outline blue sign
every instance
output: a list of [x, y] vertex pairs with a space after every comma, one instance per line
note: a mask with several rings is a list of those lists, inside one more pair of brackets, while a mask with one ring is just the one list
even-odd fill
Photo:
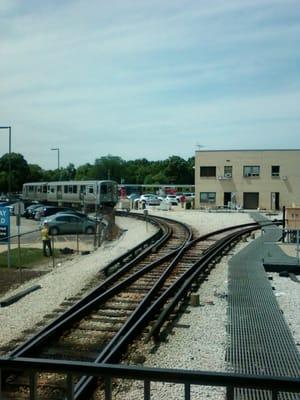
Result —
[[10, 234], [10, 209], [7, 207], [0, 207], [0, 242], [3, 243], [8, 243], [9, 239], [8, 238]]

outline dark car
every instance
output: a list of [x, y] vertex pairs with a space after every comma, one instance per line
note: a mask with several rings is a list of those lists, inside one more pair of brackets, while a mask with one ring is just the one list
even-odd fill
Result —
[[49, 206], [45, 206], [40, 209], [37, 210], [34, 217], [35, 220], [39, 220], [42, 218], [44, 218], [52, 215], [62, 211], [70, 211], [70, 208], [65, 207]]
[[25, 209], [25, 210], [23, 214], [23, 218], [24, 217], [27, 219], [34, 219], [35, 213], [39, 207], [40, 208], [44, 207], [44, 205], [42, 204], [33, 204], [29, 206]]

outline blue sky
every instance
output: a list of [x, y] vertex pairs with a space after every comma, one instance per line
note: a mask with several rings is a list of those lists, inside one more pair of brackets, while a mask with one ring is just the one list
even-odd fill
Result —
[[[27, 161], [51, 169], [57, 166], [57, 154], [50, 148], [59, 146], [62, 167], [71, 162], [77, 166], [108, 154], [117, 155], [126, 160], [140, 158], [156, 160], [176, 155], [186, 158], [193, 156], [199, 144], [208, 150], [250, 148], [300, 148], [300, 4], [298, 0], [225, 0], [221, 1], [213, 0], [147, 0], [50, 0], [0, 0], [0, 125], [12, 125], [12, 150], [23, 154]], [[7, 135], [0, 129], [0, 156], [8, 151]]]

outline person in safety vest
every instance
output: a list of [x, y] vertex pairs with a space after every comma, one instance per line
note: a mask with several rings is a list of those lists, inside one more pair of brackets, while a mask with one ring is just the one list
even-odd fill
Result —
[[47, 252], [47, 248], [48, 248], [49, 254], [49, 256], [52, 256], [51, 240], [49, 234], [49, 229], [48, 224], [49, 223], [45, 222], [41, 231], [41, 236], [43, 244], [43, 252], [44, 256], [48, 256]]

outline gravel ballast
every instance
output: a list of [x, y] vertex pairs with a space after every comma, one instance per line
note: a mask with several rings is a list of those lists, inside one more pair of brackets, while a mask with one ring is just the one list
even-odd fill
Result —
[[[199, 291], [200, 297], [200, 306], [196, 307], [189, 306], [174, 328], [166, 343], [161, 344], [154, 354], [143, 353], [146, 359], [143, 365], [148, 366], [165, 368], [182, 368], [212, 371], [226, 371], [225, 357], [226, 341], [226, 325], [228, 260], [229, 254], [212, 270], [208, 280], [203, 283]], [[40, 284], [42, 289], [31, 294], [17, 303], [0, 310], [1, 329], [0, 334], [0, 346], [4, 345], [13, 339], [21, 336], [22, 332], [42, 320], [44, 315], [52, 312], [66, 299], [75, 295], [110, 261], [153, 234], [156, 228], [149, 224], [147, 231], [143, 222], [126, 218], [117, 218], [117, 223], [122, 229], [126, 230], [118, 240], [107, 243], [95, 252], [83, 257], [75, 256], [73, 260], [64, 263], [43, 277], [30, 281], [26, 285]], [[183, 210], [177, 207], [168, 212], [150, 209], [150, 214], [172, 218], [183, 221], [191, 226], [198, 235], [202, 235], [208, 232], [231, 225], [252, 222], [251, 214], [245, 213], [209, 213], [196, 210]], [[278, 302], [290, 326], [296, 342], [300, 340], [299, 303], [299, 283], [293, 282], [288, 278], [281, 278], [276, 274], [272, 274]], [[151, 399], [176, 399], [183, 398], [183, 386], [158, 383], [151, 383]], [[225, 398], [225, 390], [221, 388], [200, 387], [192, 386], [191, 390], [192, 398], [202, 400], [210, 398], [220, 400]], [[141, 398], [142, 382], [136, 382], [125, 389], [123, 384], [117, 387], [114, 395], [117, 400], [124, 400]], [[235, 253], [248, 243], [240, 243], [230, 253]], [[153, 345], [147, 344], [144, 349], [148, 349]], [[18, 290], [25, 289], [25, 284]]]

